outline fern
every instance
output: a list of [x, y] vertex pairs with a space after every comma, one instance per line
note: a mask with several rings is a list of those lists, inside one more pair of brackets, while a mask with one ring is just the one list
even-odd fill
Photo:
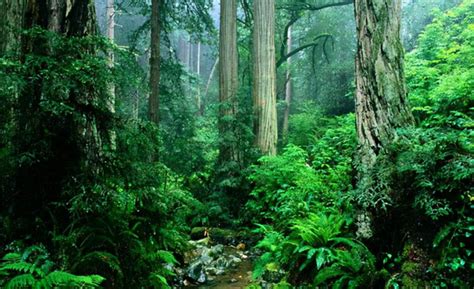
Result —
[[5, 289], [24, 288], [33, 288], [37, 281], [35, 279], [32, 274], [23, 274], [14, 277], [7, 282], [5, 286]]
[[38, 246], [34, 246], [26, 249], [23, 254], [13, 253], [6, 254], [2, 259], [0, 265], [0, 285], [7, 289], [13, 289], [40, 288], [45, 289], [62, 287], [71, 288], [97, 288], [105, 279], [98, 275], [80, 276], [62, 271], [49, 271], [53, 265], [48, 259], [49, 256], [44, 248]]

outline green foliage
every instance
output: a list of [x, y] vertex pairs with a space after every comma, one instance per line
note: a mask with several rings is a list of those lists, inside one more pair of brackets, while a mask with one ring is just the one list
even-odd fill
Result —
[[82, 192], [71, 192], [70, 211], [75, 218], [63, 234], [56, 236], [55, 241], [64, 253], [62, 257], [66, 267], [70, 267], [75, 272], [98, 272], [107, 277], [106, 285], [115, 288], [140, 287], [169, 288], [169, 281], [174, 275], [173, 267], [178, 263], [172, 254], [182, 253], [187, 247], [188, 216], [200, 205], [183, 186], [183, 178], [162, 164], [149, 159], [160, 154], [160, 142], [156, 126], [147, 122], [137, 122], [129, 121], [123, 129], [117, 130], [117, 157], [114, 169], [104, 183], [98, 183], [90, 188], [86, 186]]
[[2, 259], [0, 265], [0, 286], [5, 289], [24, 288], [36, 288], [40, 289], [59, 288], [97, 288], [105, 279], [98, 275], [79, 276], [67, 272], [56, 270], [53, 271], [54, 263], [49, 259], [50, 257], [44, 248], [39, 246], [27, 247], [22, 253], [7, 253]]
[[304, 216], [310, 211], [320, 207], [343, 206], [343, 201], [338, 195], [351, 188], [351, 170], [352, 152], [355, 147], [355, 135], [353, 125], [353, 115], [349, 115], [326, 120], [327, 125], [319, 128], [311, 135], [312, 142], [308, 147], [309, 153], [295, 145], [291, 144], [284, 148], [281, 155], [261, 157], [259, 165], [253, 166], [249, 178], [254, 184], [254, 188], [250, 195], [252, 197], [247, 204], [247, 208], [255, 223], [271, 222], [279, 228], [289, 225], [289, 220]]
[[304, 102], [298, 106], [298, 113], [292, 114], [290, 115], [289, 124], [289, 129], [288, 142], [293, 144], [304, 148], [312, 144], [315, 137], [320, 137], [323, 132], [322, 128], [327, 127], [328, 118], [322, 113], [321, 109], [316, 106], [313, 102]]
[[419, 39], [418, 47], [407, 56], [407, 80], [410, 91], [410, 98], [415, 114], [425, 127], [446, 127], [460, 129], [473, 128], [472, 114], [474, 82], [472, 81], [474, 74], [474, 68], [472, 64], [474, 60], [474, 28], [472, 24], [473, 14], [473, 2], [468, 0], [463, 2], [458, 6], [443, 14], [438, 12], [433, 22], [426, 27]]
[[323, 185], [322, 181], [311, 167], [307, 163], [308, 156], [306, 152], [297, 146], [289, 145], [284, 150], [282, 154], [278, 156], [268, 156], [260, 158], [260, 166], [254, 166], [253, 173], [248, 178], [255, 183], [255, 187], [251, 194], [252, 199], [247, 203], [247, 207], [255, 223], [270, 222], [274, 223], [277, 227], [281, 227], [288, 220], [305, 215], [313, 204], [315, 203], [311, 200], [329, 197], [321, 194], [320, 189]]
[[331, 285], [335, 288], [365, 288], [373, 282], [375, 270], [375, 258], [361, 242], [347, 236], [346, 226], [348, 221], [345, 217], [335, 212], [328, 213], [310, 213], [306, 218], [294, 220], [289, 234], [285, 236], [266, 227], [261, 227], [260, 231], [265, 233], [265, 238], [256, 245], [266, 251], [257, 262], [254, 271], [254, 278], [260, 277], [267, 270], [276, 270], [280, 268], [288, 270], [290, 275], [290, 280], [295, 280], [298, 284], [307, 283], [313, 286]]

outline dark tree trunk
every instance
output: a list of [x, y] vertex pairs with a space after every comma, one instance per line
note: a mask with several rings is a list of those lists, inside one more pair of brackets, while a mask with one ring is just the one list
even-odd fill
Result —
[[161, 19], [160, 15], [161, 11], [161, 0], [152, 0], [152, 4], [151, 27], [151, 45], [150, 68], [150, 85], [149, 108], [149, 120], [156, 124], [159, 124], [159, 94], [160, 72], [160, 42], [161, 24], [160, 26]]
[[[288, 138], [289, 120], [290, 112], [290, 108], [292, 95], [292, 91], [291, 68], [291, 56], [287, 60], [287, 67], [285, 91], [285, 106], [283, 119], [282, 132], [282, 139], [285, 144]], [[287, 33], [287, 53], [290, 53], [292, 49], [292, 43], [291, 26], [289, 26]]]
[[[24, 0], [24, 13], [16, 16], [21, 18], [21, 29], [12, 31], [21, 44], [19, 51], [19, 60], [30, 66], [24, 76], [24, 84], [18, 92], [15, 126], [16, 130], [14, 140], [17, 159], [22, 160], [17, 169], [15, 193], [9, 203], [18, 218], [17, 226], [19, 234], [44, 235], [40, 227], [34, 225], [33, 218], [41, 219], [46, 223], [48, 219], [46, 209], [53, 210], [51, 204], [60, 201], [64, 196], [64, 186], [75, 181], [96, 180], [102, 173], [102, 163], [103, 157], [102, 140], [107, 134], [105, 120], [97, 107], [98, 103], [105, 103], [105, 99], [99, 99], [95, 86], [86, 84], [82, 87], [63, 89], [49, 86], [51, 79], [44, 78], [44, 71], [56, 68], [47, 61], [33, 65], [24, 61], [30, 58], [38, 61], [44, 58], [54, 61], [65, 56], [62, 60], [71, 58], [78, 59], [87, 54], [94, 55], [96, 51], [93, 44], [80, 47], [80, 52], [54, 49], [49, 34], [42, 36], [26, 34], [20, 36], [19, 31], [37, 27], [59, 34], [61, 38], [82, 37], [96, 34], [96, 18], [93, 0], [64, 0], [46, 1]], [[56, 113], [48, 109], [49, 103], [60, 103], [73, 109], [72, 114]], [[63, 211], [56, 223], [67, 222], [67, 213]], [[81, 81], [76, 79], [77, 85], [81, 85]], [[6, 1], [10, 4], [17, 1]]]

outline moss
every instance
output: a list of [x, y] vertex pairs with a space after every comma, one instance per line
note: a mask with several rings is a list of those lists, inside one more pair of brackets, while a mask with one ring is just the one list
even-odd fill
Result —
[[425, 287], [427, 284], [422, 280], [417, 279], [407, 275], [403, 275], [401, 279], [401, 288], [425, 288]]
[[401, 269], [402, 272], [405, 273], [412, 275], [419, 273], [421, 265], [417, 263], [408, 261], [404, 263], [403, 262]]

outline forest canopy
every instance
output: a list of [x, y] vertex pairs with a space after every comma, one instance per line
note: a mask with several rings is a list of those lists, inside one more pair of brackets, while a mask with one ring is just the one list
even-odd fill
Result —
[[0, 288], [322, 288], [474, 288], [474, 253], [472, 238], [474, 233], [474, 0], [58, 0], [54, 1], [0, 0]]

